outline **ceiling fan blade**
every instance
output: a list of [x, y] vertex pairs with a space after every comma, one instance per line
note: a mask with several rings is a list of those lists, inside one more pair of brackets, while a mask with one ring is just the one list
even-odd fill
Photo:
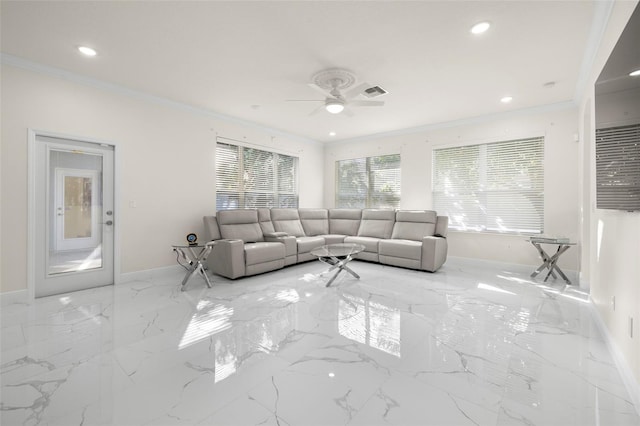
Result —
[[315, 90], [320, 93], [326, 97], [331, 96], [330, 93], [323, 89], [319, 86], [314, 83], [308, 83], [307, 85], [314, 90]]
[[384, 101], [371, 101], [363, 100], [361, 101], [351, 101], [350, 100], [349, 105], [354, 106], [382, 106], [384, 105]]
[[372, 86], [368, 83], [364, 82], [350, 89], [344, 93], [345, 98], [349, 99], [350, 98], [355, 97], [364, 92], [364, 90]]
[[353, 111], [353, 110], [349, 109], [351, 108], [345, 107], [341, 114], [343, 114], [349, 117], [353, 117], [355, 115]]
[[325, 108], [324, 104], [323, 104], [313, 110], [309, 113], [309, 116], [312, 116], [317, 114], [325, 109]]

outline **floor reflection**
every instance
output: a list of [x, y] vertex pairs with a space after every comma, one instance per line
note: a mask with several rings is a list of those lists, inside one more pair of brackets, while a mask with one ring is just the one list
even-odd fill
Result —
[[[239, 370], [244, 362], [259, 353], [276, 353], [287, 337], [294, 329], [297, 308], [295, 304], [299, 299], [298, 293], [292, 289], [285, 289], [271, 295], [245, 300], [242, 307], [235, 308], [221, 303], [203, 300], [199, 301], [195, 311], [186, 327], [178, 346], [180, 350], [209, 339], [210, 352], [214, 355], [215, 382], [221, 381], [231, 376]], [[275, 310], [270, 307], [274, 300], [278, 301], [293, 302]], [[247, 311], [254, 312], [265, 312], [264, 315], [247, 315]]]
[[400, 310], [389, 307], [381, 303], [344, 293], [338, 303], [338, 330], [341, 335], [349, 339], [369, 346], [397, 357], [401, 357]]

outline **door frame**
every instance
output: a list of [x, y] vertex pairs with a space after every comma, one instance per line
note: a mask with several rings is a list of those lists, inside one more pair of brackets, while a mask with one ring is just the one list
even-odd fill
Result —
[[113, 274], [114, 286], [120, 283], [121, 260], [120, 227], [120, 192], [121, 148], [117, 143], [110, 141], [98, 140], [94, 138], [82, 137], [28, 128], [28, 145], [27, 172], [28, 176], [27, 213], [27, 282], [28, 300], [35, 300], [36, 272], [36, 253], [38, 249], [36, 242], [36, 224], [37, 218], [36, 205], [36, 159], [37, 143], [36, 139], [38, 136], [49, 137], [113, 147], [114, 168], [113, 208], [115, 220], [113, 226]]

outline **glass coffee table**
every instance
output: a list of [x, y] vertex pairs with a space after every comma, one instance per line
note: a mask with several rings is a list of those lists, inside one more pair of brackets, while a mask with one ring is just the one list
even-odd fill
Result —
[[329, 272], [335, 269], [338, 269], [326, 284], [328, 288], [342, 271], [346, 271], [359, 280], [360, 276], [346, 265], [358, 254], [366, 249], [362, 244], [342, 243], [325, 245], [314, 249], [310, 253], [318, 258], [323, 263], [330, 265], [330, 268], [324, 272]]

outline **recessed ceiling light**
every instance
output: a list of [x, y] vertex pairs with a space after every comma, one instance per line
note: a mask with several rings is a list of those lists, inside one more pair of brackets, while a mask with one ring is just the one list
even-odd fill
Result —
[[480, 22], [474, 25], [470, 30], [472, 34], [477, 34], [475, 35], [481, 34], [485, 32], [489, 29], [491, 25], [489, 22], [485, 21], [484, 22]]
[[336, 136], [336, 132], [332, 131], [330, 133], [329, 131], [329, 136]]
[[513, 99], [513, 97], [509, 96], [505, 96], [499, 100], [503, 103], [510, 103]]
[[640, 76], [640, 69], [633, 71], [628, 75], [633, 77], [637, 76]]
[[97, 55], [97, 51], [92, 48], [85, 46], [79, 46], [78, 49], [82, 54], [89, 57], [93, 57]]

